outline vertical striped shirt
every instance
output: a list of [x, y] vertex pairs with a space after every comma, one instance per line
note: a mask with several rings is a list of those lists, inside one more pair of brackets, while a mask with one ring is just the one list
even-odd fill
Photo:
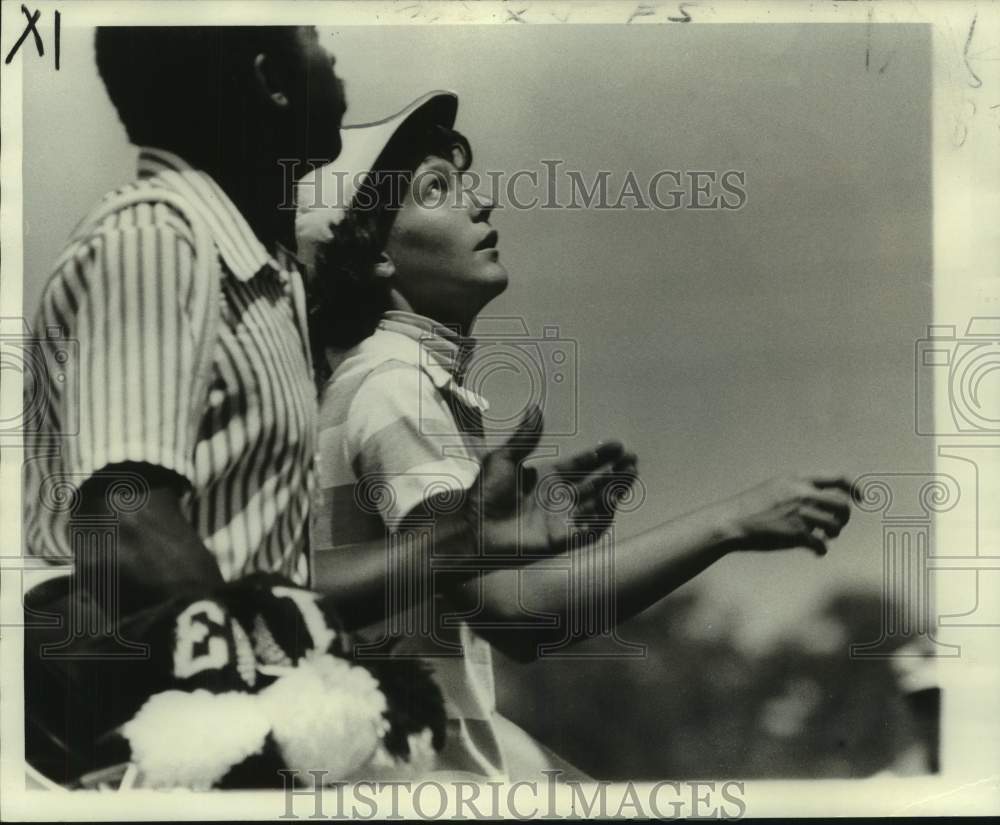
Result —
[[[459, 340], [428, 319], [409, 313], [388, 311], [373, 334], [357, 346], [331, 359], [333, 374], [320, 395], [316, 493], [311, 524], [313, 554], [343, 554], [364, 543], [384, 539], [391, 554], [392, 534], [406, 524], [405, 518], [429, 496], [451, 490], [466, 491], [477, 478], [484, 451], [480, 414], [488, 407], [484, 399], [460, 385], [461, 370], [470, 342]], [[491, 647], [462, 621], [440, 621], [451, 609], [440, 595], [430, 601], [435, 639], [456, 649], [458, 655], [431, 655], [424, 659], [444, 692], [449, 720], [448, 744], [439, 759], [439, 767], [491, 776], [503, 775], [503, 757], [496, 730], [496, 710]], [[426, 630], [392, 616], [371, 631], [381, 636], [391, 626], [398, 632], [394, 655], [419, 656], [436, 647]], [[429, 569], [418, 582], [393, 582], [390, 567], [390, 597], [418, 588], [429, 593]], [[396, 604], [407, 609], [401, 598]]]
[[[57, 380], [53, 371], [44, 392], [41, 437], [28, 443], [26, 523], [28, 552], [56, 561], [70, 559], [69, 512], [40, 504], [43, 486], [62, 476], [75, 486], [112, 464], [137, 462], [171, 470], [189, 482], [181, 506], [228, 580], [256, 570], [281, 572], [304, 584], [308, 578], [308, 511], [314, 474], [315, 394], [309, 359], [303, 282], [291, 255], [282, 249], [271, 255], [214, 179], [164, 150], [142, 149], [139, 159], [139, 179], [106, 197], [102, 220], [84, 220], [69, 242], [43, 294], [35, 331], [58, 329], [78, 349]], [[197, 353], [202, 344], [210, 348], [206, 385], [198, 380]], [[197, 259], [196, 237], [211, 237], [209, 266]], [[149, 194], [149, 200], [115, 209], [113, 202], [135, 193]]]

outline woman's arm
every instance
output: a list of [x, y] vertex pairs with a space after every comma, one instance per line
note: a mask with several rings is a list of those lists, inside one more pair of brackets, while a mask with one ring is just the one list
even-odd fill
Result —
[[[613, 588], [617, 607], [616, 622], [625, 621], [667, 595], [727, 554], [737, 550], [775, 550], [802, 546], [822, 555], [827, 552], [826, 540], [837, 536], [850, 517], [850, 482], [840, 477], [778, 478], [731, 498], [680, 517], [613, 545], [614, 572], [595, 586]], [[529, 661], [537, 657], [539, 645], [575, 641], [567, 631], [571, 608], [566, 581], [567, 556], [543, 559], [520, 570], [497, 570], [484, 575], [480, 583], [476, 578], [453, 583], [452, 599], [461, 609], [478, 610], [485, 624], [476, 631], [516, 660]], [[555, 627], [524, 628], [526, 609], [556, 614], [559, 620]], [[581, 593], [580, 598], [602, 598], [600, 593]], [[521, 627], [497, 626], [519, 622]]]
[[[536, 447], [543, 424], [538, 410], [529, 412], [507, 445], [488, 454], [474, 483], [457, 507], [452, 490], [418, 504], [394, 529], [426, 532], [426, 542], [432, 545], [436, 569], [428, 569], [426, 555], [418, 551], [418, 542], [397, 542], [397, 550], [390, 555], [386, 536], [313, 554], [312, 588], [332, 598], [350, 629], [364, 627], [401, 608], [388, 602], [390, 592], [395, 592], [392, 582], [413, 582], [424, 576], [430, 586], [415, 589], [424, 593], [453, 588], [480, 577], [476, 559], [489, 558], [496, 566], [515, 567], [565, 550], [567, 541], [574, 537], [564, 527], [566, 516], [581, 519], [597, 516], [610, 520], [614, 514], [614, 491], [630, 485], [635, 476], [635, 459], [619, 443], [607, 443], [554, 464], [550, 472], [574, 502], [570, 514], [547, 511], [536, 492], [539, 482], [533, 473], [524, 471], [523, 462]], [[462, 564], [462, 571], [440, 572], [454, 562]], [[403, 608], [412, 607], [419, 603], [414, 593]], [[504, 601], [497, 590], [497, 603]]]

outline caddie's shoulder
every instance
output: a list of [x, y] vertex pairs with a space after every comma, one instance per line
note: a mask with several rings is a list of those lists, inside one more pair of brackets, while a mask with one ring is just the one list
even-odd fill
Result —
[[138, 180], [120, 187], [105, 194], [79, 222], [50, 270], [45, 292], [72, 293], [86, 292], [95, 276], [102, 280], [118, 276], [129, 279], [144, 275], [152, 277], [171, 261], [178, 262], [177, 271], [186, 269], [178, 264], [183, 259], [193, 260], [197, 247], [191, 209], [183, 198], [148, 181]]
[[155, 177], [133, 181], [105, 194], [79, 222], [71, 237], [68, 249], [88, 244], [97, 236], [112, 234], [125, 234], [143, 231], [155, 234], [173, 235], [182, 240], [194, 243], [193, 217], [195, 209], [184, 195], [160, 185]]

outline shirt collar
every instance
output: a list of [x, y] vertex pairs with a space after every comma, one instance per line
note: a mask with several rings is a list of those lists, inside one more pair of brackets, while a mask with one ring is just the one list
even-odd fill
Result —
[[248, 281], [266, 266], [280, 274], [294, 266], [295, 258], [289, 251], [279, 246], [275, 256], [271, 255], [225, 192], [208, 173], [194, 168], [178, 155], [160, 148], [141, 147], [138, 162], [139, 178], [144, 179], [159, 177], [165, 185], [183, 195], [205, 222], [211, 232], [226, 265], [239, 281]]
[[460, 335], [456, 329], [421, 315], [405, 311], [393, 310], [385, 312], [378, 324], [378, 328], [399, 333], [406, 336], [419, 343], [427, 356], [449, 373], [454, 380], [461, 384], [469, 359], [475, 347], [475, 339]]
[[[438, 390], [446, 390], [463, 401], [466, 405], [484, 412], [489, 409], [489, 401], [461, 384], [475, 346], [475, 339], [459, 335], [456, 330], [426, 317], [414, 313], [394, 310], [384, 313], [374, 334], [366, 342], [384, 356], [401, 359], [419, 366]], [[331, 351], [328, 355], [331, 368], [335, 370], [344, 354]], [[402, 336], [407, 340], [403, 341], [394, 336]]]

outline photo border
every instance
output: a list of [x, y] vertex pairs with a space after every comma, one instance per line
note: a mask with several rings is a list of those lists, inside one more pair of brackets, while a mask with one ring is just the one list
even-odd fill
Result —
[[[1000, 45], [993, 46], [993, 58], [970, 63], [972, 36], [982, 50], [1000, 42], [1000, 6], [970, 2], [850, 2], [823, 4], [800, 2], [521, 2], [348, 2], [344, 1], [239, 3], [210, 1], [143, 2], [27, 3], [28, 9], [41, 9], [40, 31], [50, 24], [54, 10], [61, 9], [63, 27], [113, 21], [117, 24], [228, 23], [239, 22], [332, 25], [576, 25], [583, 24], [686, 25], [808, 23], [925, 24], [933, 30], [933, 218], [934, 324], [962, 326], [974, 316], [1000, 316], [1000, 224], [992, 217], [1000, 213], [1000, 161], [995, 150], [1000, 132]], [[941, 642], [961, 646], [961, 657], [941, 663], [942, 711], [941, 774], [903, 779], [813, 780], [747, 780], [744, 798], [747, 816], [937, 814], [995, 813], [1000, 805], [1000, 650], [996, 623], [976, 626], [948, 625], [937, 629]], [[110, 793], [26, 790], [23, 742], [22, 638], [7, 626], [0, 639], [0, 806], [3, 819], [239, 818], [272, 820], [286, 811], [282, 792], [201, 793], [140, 791]], [[2, 210], [0, 214], [0, 317], [22, 316], [21, 67], [17, 59], [2, 67]], [[4, 441], [0, 474], [0, 522], [4, 527], [3, 558], [17, 557], [21, 546], [21, 449]], [[0, 625], [17, 624], [21, 602], [21, 573], [13, 563], [0, 568]], [[967, 540], [970, 525], [964, 516], [935, 515], [935, 531], [943, 546]], [[4, 54], [25, 24], [19, 3], [3, 3]], [[943, 450], [967, 449], [971, 441], [935, 435], [937, 471], [951, 473], [955, 466]], [[994, 528], [976, 524], [979, 556], [1000, 555]], [[980, 489], [1000, 490], [996, 477], [1000, 467], [995, 458], [977, 466]], [[934, 576], [939, 599], [954, 596], [949, 588], [968, 586], [968, 576]], [[941, 375], [935, 378], [935, 412], [945, 416], [950, 391]], [[999, 573], [974, 571], [981, 600], [990, 596], [986, 584]], [[5, 403], [20, 397], [21, 386], [6, 378], [1, 389]], [[295, 798], [295, 813], [306, 819], [313, 811], [310, 800]], [[568, 814], [569, 791], [561, 788], [555, 796]], [[609, 789], [609, 803], [626, 793], [624, 785]], [[975, 444], [998, 444], [988, 433]], [[21, 47], [30, 54], [34, 47], [29, 38]]]

